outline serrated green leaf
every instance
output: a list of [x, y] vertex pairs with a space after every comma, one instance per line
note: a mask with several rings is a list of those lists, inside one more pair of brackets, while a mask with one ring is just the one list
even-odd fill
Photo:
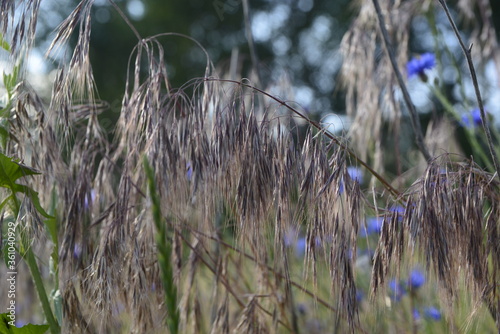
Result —
[[15, 183], [16, 180], [27, 175], [35, 175], [40, 174], [38, 171], [30, 167], [24, 165], [1, 153], [0, 154], [0, 187], [4, 187], [9, 189], [15, 193], [20, 192], [28, 196], [39, 213], [47, 218], [54, 218], [44, 210], [40, 204], [38, 193], [28, 186]]
[[13, 321], [8, 317], [8, 313], [2, 313], [0, 316], [0, 333], [5, 334], [41, 334], [46, 333], [49, 328], [49, 325], [42, 325], [28, 324], [22, 327], [15, 327], [8, 324]]
[[0, 154], [0, 186], [5, 187], [11, 188], [11, 185], [15, 183], [16, 180], [24, 176], [31, 175], [36, 175], [40, 174], [40, 172], [30, 167], [24, 165], [1, 153]]

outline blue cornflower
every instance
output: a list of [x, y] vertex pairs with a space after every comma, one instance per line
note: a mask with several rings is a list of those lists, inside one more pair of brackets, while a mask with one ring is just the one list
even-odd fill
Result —
[[423, 81], [427, 81], [427, 78], [424, 72], [426, 69], [430, 69], [436, 66], [436, 62], [435, 55], [431, 53], [425, 53], [420, 56], [413, 58], [407, 63], [407, 73], [409, 78], [416, 75], [420, 76]]
[[91, 189], [90, 194], [87, 194], [84, 198], [84, 208], [85, 210], [89, 210], [91, 205], [93, 204], [96, 198], [97, 194], [95, 189]]
[[399, 223], [403, 221], [403, 216], [405, 212], [405, 207], [398, 205], [397, 205], [390, 208], [389, 207], [389, 211], [395, 213], [397, 217]]
[[79, 259], [81, 257], [83, 249], [82, 250], [82, 245], [79, 243], [75, 243], [73, 251], [73, 256], [75, 259]]
[[192, 179], [193, 170], [192, 166], [190, 162], [187, 162], [186, 165], [186, 176], [189, 181]]
[[286, 247], [290, 247], [293, 243], [298, 234], [296, 230], [294, 228], [290, 228], [284, 235], [284, 243]]
[[[299, 237], [299, 232], [294, 228], [290, 228], [285, 234], [284, 238], [283, 242], [284, 241], [286, 247], [293, 248], [295, 252], [295, 256], [299, 258], [304, 256], [306, 252], [307, 241], [305, 237]], [[315, 241], [316, 246], [320, 246], [321, 244], [319, 238], [316, 238]]]
[[460, 124], [464, 127], [469, 128], [474, 128], [482, 125], [482, 120], [480, 110], [476, 108], [467, 113], [462, 114], [461, 120]]
[[[357, 167], [352, 166], [348, 166], [350, 167], [347, 167], [347, 172], [349, 176], [352, 180], [359, 182], [357, 183], [362, 183], [363, 181], [363, 174], [361, 169]], [[341, 180], [339, 186], [339, 192], [341, 195], [344, 191], [344, 182], [345, 181]]]
[[419, 288], [424, 284], [426, 280], [425, 276], [423, 272], [417, 269], [415, 269], [411, 271], [411, 272], [408, 279], [408, 286], [410, 290], [415, 290]]
[[398, 280], [392, 279], [388, 284], [390, 291], [391, 289], [390, 294], [391, 298], [396, 301], [400, 301], [402, 297], [406, 292], [403, 285], [397, 281]]
[[360, 237], [365, 237], [373, 234], [377, 234], [381, 233], [382, 228], [384, 220], [382, 217], [370, 217], [372, 218], [368, 218], [366, 222], [366, 226], [362, 226], [360, 231], [359, 234]]
[[349, 177], [355, 181], [358, 181], [359, 183], [363, 183], [363, 172], [360, 168], [352, 166], [348, 167], [347, 168], [347, 174], [349, 174]]
[[306, 238], [304, 237], [300, 237], [302, 238], [298, 238], [295, 244], [295, 256], [298, 258], [303, 257], [305, 253], [306, 247]]
[[431, 319], [437, 321], [441, 320], [441, 313], [437, 308], [433, 307], [428, 307], [424, 309], [424, 313], [426, 317]]
[[364, 295], [363, 291], [359, 290], [357, 290], [356, 293], [356, 299], [358, 303], [362, 301], [364, 299]]
[[418, 309], [413, 309], [413, 318], [415, 321], [419, 321], [421, 317], [420, 312], [419, 313]]
[[398, 213], [399, 214], [404, 214], [405, 210], [406, 209], [402, 206], [398, 205], [395, 206], [390, 208], [389, 211]]

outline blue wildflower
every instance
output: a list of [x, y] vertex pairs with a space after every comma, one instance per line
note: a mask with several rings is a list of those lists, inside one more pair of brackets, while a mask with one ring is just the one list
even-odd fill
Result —
[[427, 81], [427, 77], [424, 73], [426, 69], [430, 69], [436, 66], [436, 62], [435, 55], [431, 53], [426, 53], [412, 59], [407, 63], [407, 72], [409, 79], [413, 76], [418, 75], [423, 81]]
[[357, 290], [356, 293], [356, 299], [358, 303], [362, 301], [364, 299], [364, 295], [363, 291], [359, 290]]
[[[350, 178], [355, 181], [359, 183], [362, 183], [363, 181], [363, 174], [361, 169], [357, 167], [352, 166], [348, 166], [350, 167], [347, 167], [347, 172]], [[339, 192], [341, 195], [344, 191], [344, 182], [345, 181], [341, 180], [339, 186]]]
[[391, 289], [390, 294], [391, 298], [396, 301], [400, 301], [406, 292], [403, 285], [397, 281], [398, 280], [392, 279], [388, 284], [390, 291]]
[[402, 222], [403, 220], [403, 216], [405, 212], [405, 208], [403, 206], [397, 205], [390, 208], [389, 207], [389, 211], [395, 213], [397, 218], [398, 222]]
[[96, 198], [97, 194], [95, 189], [91, 189], [90, 194], [87, 194], [84, 198], [84, 208], [85, 210], [89, 210], [91, 205], [93, 204]]
[[415, 290], [419, 288], [424, 284], [426, 280], [425, 276], [423, 272], [417, 269], [415, 269], [411, 271], [411, 272], [408, 279], [408, 286], [410, 290]]
[[464, 127], [469, 128], [474, 128], [482, 125], [482, 120], [480, 110], [476, 108], [467, 113], [462, 114], [461, 120], [460, 124]]
[[75, 259], [79, 259], [81, 257], [83, 249], [82, 250], [82, 245], [80, 243], [76, 243], [74, 246], [73, 252], [73, 256]]
[[349, 167], [347, 167], [347, 172], [351, 179], [361, 183], [363, 182], [363, 174], [361, 169], [357, 167], [351, 166]]
[[402, 206], [398, 205], [395, 206], [390, 208], [389, 211], [394, 212], [400, 214], [404, 214], [405, 210], [406, 209]]
[[295, 244], [295, 253], [296, 257], [303, 257], [305, 253], [306, 247], [306, 238], [304, 237], [300, 237], [302, 238], [298, 238], [296, 243]]
[[284, 243], [286, 247], [290, 247], [294, 245], [298, 237], [298, 233], [296, 229], [295, 228], [291, 228], [285, 233], [284, 238]]
[[186, 167], [186, 176], [189, 182], [192, 178], [193, 170], [192, 166], [190, 162], [187, 162]]
[[297, 309], [298, 311], [301, 315], [305, 315], [307, 312], [307, 308], [306, 304], [302, 303], [300, 303], [297, 305]]
[[366, 222], [366, 226], [363, 225], [361, 228], [360, 233], [359, 232], [360, 237], [365, 237], [374, 234], [380, 234], [381, 232], [384, 220], [382, 217], [370, 217], [372, 218], [368, 218]]
[[437, 321], [441, 320], [441, 313], [437, 308], [433, 307], [428, 307], [424, 309], [424, 313], [426, 317], [431, 319]]
[[413, 309], [413, 318], [415, 321], [419, 321], [421, 317], [420, 312], [419, 313], [418, 309]]

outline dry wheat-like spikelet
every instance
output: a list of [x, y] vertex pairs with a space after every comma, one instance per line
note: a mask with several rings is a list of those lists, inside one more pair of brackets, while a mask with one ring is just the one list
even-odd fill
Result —
[[[347, 95], [346, 100], [347, 114], [353, 118], [353, 125], [349, 134], [352, 138], [352, 143], [362, 159], [367, 160], [369, 152], [373, 152], [372, 158], [376, 170], [382, 170], [383, 166], [382, 137], [382, 126], [385, 119], [390, 118], [392, 126], [397, 131], [401, 117], [401, 105], [395, 95], [397, 82], [388, 58], [381, 50], [381, 39], [376, 17], [375, 10], [371, 1], [359, 1], [360, 11], [350, 28], [344, 36], [341, 43], [341, 49], [345, 60], [342, 65], [341, 72]], [[386, 14], [387, 28], [396, 51], [396, 60], [403, 69], [408, 57], [407, 52], [411, 19], [418, 8], [419, 1], [396, 2], [386, 1], [381, 1], [381, 5]]]

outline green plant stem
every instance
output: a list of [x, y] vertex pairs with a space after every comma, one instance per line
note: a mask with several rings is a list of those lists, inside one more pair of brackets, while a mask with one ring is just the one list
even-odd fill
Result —
[[60, 333], [60, 327], [58, 323], [53, 314], [47, 295], [39, 269], [37, 264], [36, 259], [31, 247], [23, 245], [24, 251], [23, 257], [26, 262], [28, 266], [40, 300], [42, 305], [43, 310], [47, 321], [50, 327], [51, 334], [56, 334]]
[[167, 309], [167, 325], [169, 328], [171, 334], [175, 334], [178, 333], [180, 318], [177, 306], [177, 288], [174, 282], [172, 263], [171, 264], [172, 247], [171, 243], [167, 241], [167, 236], [166, 225], [162, 219], [160, 201], [159, 197], [156, 191], [154, 172], [149, 163], [146, 156], [143, 157], [143, 163], [148, 183], [152, 205], [153, 220], [157, 231], [155, 235], [156, 243], [158, 250], [158, 260], [162, 275], [162, 281], [165, 292], [165, 301]]
[[[469, 129], [465, 129], [468, 141], [473, 146], [474, 152], [478, 154], [479, 158], [485, 163], [488, 170], [492, 171], [496, 170], [488, 156], [479, 143], [476, 137], [473, 132]], [[434, 86], [430, 85], [430, 87], [436, 97], [444, 107], [444, 110], [454, 117], [459, 122], [461, 118], [459, 114], [455, 111], [453, 107], [446, 97], [443, 95], [441, 91]]]
[[[50, 328], [52, 334], [60, 334], [60, 327], [52, 312], [45, 288], [43, 284], [43, 280], [40, 273], [38, 266], [36, 262], [36, 258], [30, 246], [26, 240], [23, 240], [23, 236], [21, 234], [20, 254], [29, 267], [30, 273], [36, 288], [45, 316]], [[14, 192], [12, 192], [13, 209], [17, 217], [20, 211], [20, 204]]]
[[486, 113], [484, 109], [483, 103], [475, 70], [471, 55], [472, 43], [467, 49], [455, 23], [444, 0], [438, 0], [444, 11], [456, 36], [458, 41], [467, 61], [478, 104], [481, 116], [483, 129], [486, 136], [487, 141], [496, 174], [500, 180], [500, 168], [497, 155], [493, 143], [491, 133], [489, 129], [489, 124]]
[[414, 130], [416, 143], [420, 151], [428, 163], [433, 159], [428, 150], [425, 144], [420, 122], [418, 114], [407, 89], [397, 63], [389, 36], [387, 31], [384, 17], [378, 0], [372, 0], [378, 19], [379, 27], [383, 38], [384, 46], [388, 56], [395, 75], [402, 92], [403, 98], [408, 109], [412, 126]]

